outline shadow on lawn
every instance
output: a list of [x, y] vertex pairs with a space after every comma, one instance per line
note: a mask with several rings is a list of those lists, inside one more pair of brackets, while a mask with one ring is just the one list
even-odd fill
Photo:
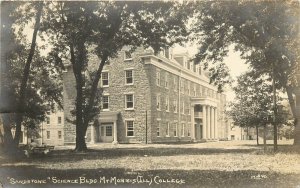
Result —
[[[120, 181], [123, 179], [129, 179], [127, 183], [120, 182], [116, 184], [122, 187], [282, 187], [286, 188], [299, 186], [300, 182], [300, 178], [298, 175], [288, 174], [289, 175], [259, 171], [230, 171], [204, 170], [172, 170], [168, 169], [164, 170], [140, 171], [133, 171], [122, 168], [98, 169], [79, 169], [63, 170], [41, 169], [36, 166], [28, 166], [24, 167], [5, 167], [0, 169], [0, 180], [4, 187], [14, 188], [15, 187], [80, 187], [115, 187], [114, 177]], [[71, 180], [79, 182], [77, 183], [55, 183], [55, 180]], [[91, 181], [80, 184], [80, 177], [88, 179], [93, 179], [94, 183], [90, 184]], [[163, 183], [162, 180], [168, 180], [176, 179], [181, 183]], [[149, 182], [135, 183], [133, 184], [134, 179], [145, 180], [149, 180]], [[27, 183], [25, 182], [41, 180], [46, 184], [36, 183]], [[17, 179], [20, 183], [15, 183]], [[104, 180], [108, 180], [105, 184]]]
[[112, 158], [117, 158], [127, 156], [138, 156], [136, 157], [145, 156], [168, 156], [191, 155], [203, 155], [226, 154], [230, 154], [228, 153], [234, 154], [251, 153], [258, 150], [256, 148], [252, 149], [235, 149], [201, 148], [152, 148], [114, 148], [95, 150], [90, 149], [86, 152], [82, 152], [76, 153], [71, 150], [66, 150], [54, 151], [50, 157], [49, 155], [50, 161], [52, 157], [54, 160], [58, 160], [54, 158], [60, 158], [60, 161], [66, 161], [82, 159], [91, 159]]

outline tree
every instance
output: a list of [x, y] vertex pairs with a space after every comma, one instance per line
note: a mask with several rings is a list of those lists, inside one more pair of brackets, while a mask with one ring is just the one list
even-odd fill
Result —
[[258, 128], [262, 126], [264, 127], [271, 122], [268, 119], [269, 112], [271, 108], [272, 104], [272, 100], [271, 93], [272, 89], [270, 84], [266, 83], [264, 77], [254, 78], [252, 72], [248, 72], [238, 77], [237, 84], [233, 89], [235, 93], [236, 97], [235, 96], [235, 101], [230, 104], [231, 109], [227, 112], [233, 120], [235, 125], [242, 127], [255, 127], [257, 135], [257, 146], [258, 144]]
[[[296, 120], [300, 118], [300, 107], [295, 108], [295, 102], [293, 96], [295, 94], [296, 98], [300, 97], [300, 92], [296, 93], [299, 84], [292, 84], [290, 77], [296, 78], [297, 83], [300, 83], [299, 77], [293, 77], [295, 68], [299, 66], [299, 22], [300, 10], [298, 1], [262, 1], [258, 2], [246, 1], [236, 1], [232, 2], [199, 2], [195, 12], [197, 20], [193, 28], [194, 32], [200, 34], [199, 47], [199, 51], [196, 57], [197, 62], [206, 60], [212, 62], [222, 61], [224, 56], [228, 54], [229, 45], [234, 45], [236, 50], [241, 52], [241, 56], [258, 75], [268, 74], [273, 76], [278, 89], [282, 88], [286, 91], [295, 121], [296, 130], [294, 144], [300, 145], [300, 128], [299, 121]], [[277, 109], [273, 109], [275, 113]]]
[[[35, 128], [40, 122], [44, 120], [46, 111], [53, 110], [56, 104], [60, 104], [61, 96], [61, 85], [58, 80], [59, 80], [55, 64], [50, 56], [46, 58], [41, 56], [39, 50], [36, 46], [36, 39], [42, 12], [42, 2], [33, 3], [13, 2], [5, 2], [1, 7], [4, 11], [0, 18], [4, 21], [2, 26], [1, 39], [7, 46], [7, 48], [2, 47], [1, 49], [4, 55], [1, 58], [1, 76], [4, 80], [1, 83], [1, 109], [4, 131], [4, 144], [7, 149], [12, 151], [17, 149], [19, 142], [21, 130], [21, 125], [25, 126]], [[28, 51], [28, 45], [22, 33], [23, 28], [34, 17], [34, 28], [30, 48]], [[16, 128], [14, 140], [11, 131], [12, 126]], [[17, 26], [20, 32], [15, 31]], [[24, 12], [25, 10], [26, 14], [19, 14]]]
[[[51, 9], [53, 14], [49, 14], [48, 22], [45, 22], [43, 26], [45, 30], [52, 34], [52, 43], [55, 48], [61, 49], [56, 51], [68, 51], [70, 55], [70, 60], [74, 74], [76, 83], [76, 100], [74, 112], [75, 114], [76, 136], [76, 146], [75, 150], [79, 151], [86, 150], [86, 146], [84, 137], [89, 123], [92, 121], [99, 112], [97, 105], [101, 96], [98, 85], [104, 65], [111, 59], [115, 57], [120, 50], [125, 46], [131, 46], [133, 51], [138, 46], [151, 47], [157, 52], [162, 48], [171, 45], [176, 42], [183, 41], [187, 35], [185, 23], [187, 16], [184, 11], [180, 11], [183, 6], [175, 3], [167, 2], [57, 2], [52, 5]], [[90, 63], [88, 57], [89, 51], [96, 54], [100, 60], [96, 64], [96, 71], [92, 72], [88, 81], [84, 84], [84, 75]]]

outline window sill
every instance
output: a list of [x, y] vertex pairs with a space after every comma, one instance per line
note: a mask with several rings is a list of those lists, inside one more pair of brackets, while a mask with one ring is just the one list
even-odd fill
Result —
[[132, 61], [134, 59], [132, 58], [126, 58], [128, 59], [124, 59], [124, 61]]
[[130, 86], [134, 85], [134, 83], [125, 83], [126, 86]]
[[103, 109], [101, 110], [105, 112], [106, 111], [111, 111], [108, 109]]
[[134, 111], [134, 108], [125, 108], [126, 111]]
[[102, 88], [108, 88], [110, 86], [108, 85], [103, 85]]

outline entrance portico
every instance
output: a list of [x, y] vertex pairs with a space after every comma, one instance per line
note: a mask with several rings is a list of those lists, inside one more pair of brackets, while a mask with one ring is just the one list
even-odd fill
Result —
[[213, 99], [207, 98], [192, 98], [191, 107], [191, 119], [192, 125], [194, 125], [192, 129], [192, 135], [191, 135], [193, 140], [214, 140], [218, 139], [218, 133], [217, 112], [217, 101]]
[[94, 143], [96, 139], [97, 143], [98, 142], [111, 142], [115, 144], [119, 143], [118, 142], [117, 136], [118, 134], [117, 126], [118, 112], [101, 112], [100, 118], [98, 120], [99, 123], [97, 127], [94, 125], [91, 126], [91, 143]]

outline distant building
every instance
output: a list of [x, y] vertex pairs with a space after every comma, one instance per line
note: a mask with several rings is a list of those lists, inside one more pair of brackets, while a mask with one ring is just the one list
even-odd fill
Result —
[[[62, 111], [58, 111], [53, 113], [48, 111], [47, 115], [46, 120], [39, 125], [33, 130], [28, 129], [22, 125], [21, 129], [20, 144], [28, 144], [32, 142], [32, 141], [36, 142], [40, 145], [42, 144], [58, 146], [59, 145], [64, 145], [64, 112]], [[12, 133], [14, 137], [15, 134], [15, 129], [12, 129]]]
[[[131, 54], [126, 48], [119, 52], [118, 57], [110, 61], [104, 68], [99, 86], [104, 89], [102, 100], [101, 112], [99, 118], [88, 128], [86, 141], [92, 143], [103, 142], [136, 143], [147, 143], [168, 142], [210, 140], [227, 139], [228, 135], [228, 127], [225, 122], [225, 118], [223, 113], [226, 100], [226, 96], [217, 92], [217, 88], [210, 84], [207, 76], [200, 65], [196, 65], [188, 60], [187, 54], [173, 54], [172, 50], [166, 49], [155, 55], [151, 50], [144, 50], [140, 48]], [[76, 94], [74, 77], [71, 66], [66, 65], [68, 71], [65, 71], [63, 76], [64, 82], [64, 111], [65, 119], [72, 119], [70, 111], [74, 109]], [[75, 144], [75, 126], [65, 120], [64, 139], [65, 144]], [[91, 63], [98, 61], [96, 57], [92, 57]]]

